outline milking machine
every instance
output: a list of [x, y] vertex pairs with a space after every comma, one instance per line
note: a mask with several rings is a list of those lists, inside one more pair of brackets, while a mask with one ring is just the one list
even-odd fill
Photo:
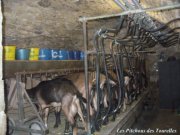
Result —
[[[114, 41], [112, 41], [110, 48], [110, 50], [112, 55], [114, 66], [113, 64], [114, 68], [116, 74], [117, 80], [118, 91], [117, 89], [118, 94], [118, 98], [117, 105], [114, 109], [113, 111], [114, 115], [113, 116], [113, 120], [115, 120], [116, 113], [119, 112], [120, 108], [121, 109], [124, 98], [125, 91], [124, 90], [124, 82], [123, 67], [123, 54], [120, 48], [120, 46], [118, 42], [117, 43], [115, 39]], [[116, 52], [114, 51], [115, 49], [114, 49], [116, 46]]]
[[[106, 77], [107, 80], [112, 79], [109, 77], [108, 68], [110, 65], [112, 69], [112, 65], [116, 65], [116, 71], [117, 69], [117, 64], [115, 64], [113, 63], [117, 61], [115, 59], [111, 59], [115, 57], [112, 53], [111, 53], [107, 59], [106, 54], [104, 41], [106, 40], [106, 35], [104, 34], [110, 32], [112, 35], [112, 33], [115, 35], [119, 32], [122, 27], [124, 21], [124, 17], [120, 18], [120, 23], [117, 27], [117, 29], [102, 29], [96, 33], [94, 41], [94, 46], [96, 50], [96, 82], [97, 100], [97, 105], [98, 105], [95, 119], [98, 124], [99, 127], [103, 124], [107, 123], [108, 119], [108, 116], [111, 114], [115, 114], [118, 110], [119, 107], [121, 103], [121, 100], [122, 98], [118, 98], [118, 103], [116, 107], [115, 106], [113, 111], [112, 108], [112, 89], [109, 83], [109, 81], [106, 82], [106, 84], [109, 102], [108, 103], [108, 108], [104, 108], [102, 107], [103, 99], [103, 90], [100, 90], [100, 73], [104, 72], [103, 73]], [[122, 94], [121, 89], [119, 86], [121, 85], [118, 85], [119, 90], [118, 92], [118, 96], [120, 97]], [[112, 63], [108, 63], [108, 59], [110, 62], [110, 58], [113, 62]], [[102, 64], [100, 68], [100, 60], [102, 60]], [[118, 84], [120, 84], [120, 80], [119, 78], [118, 80]], [[116, 72], [118, 76], [118, 79], [119, 77], [118, 72]], [[115, 120], [115, 117], [114, 118]]]
[[[108, 120], [108, 117], [112, 115], [113, 113], [113, 119], [115, 119], [115, 115], [119, 110], [121, 108], [124, 97], [124, 93], [125, 93], [124, 89], [123, 62], [123, 57], [127, 57], [128, 65], [130, 72], [131, 72], [134, 79], [133, 81], [135, 81], [134, 72], [132, 65], [130, 61], [130, 56], [127, 50], [126, 49], [126, 45], [123, 44], [125, 44], [133, 41], [133, 43], [134, 43], [136, 39], [136, 43], [139, 44], [145, 41], [148, 36], [142, 36], [144, 35], [144, 31], [139, 31], [137, 30], [137, 26], [132, 23], [134, 23], [132, 19], [128, 19], [130, 20], [128, 24], [126, 36], [124, 38], [129, 36], [130, 35], [132, 39], [131, 38], [128, 42], [122, 39], [117, 38], [116, 36], [121, 29], [124, 21], [125, 21], [124, 17], [122, 17], [120, 22], [119, 29], [100, 29], [95, 35], [94, 46], [96, 50], [96, 82], [97, 102], [98, 107], [97, 110], [95, 120], [99, 128], [102, 124], [106, 124]], [[106, 49], [104, 48], [107, 48], [105, 42], [108, 38], [109, 39], [113, 42], [112, 43], [110, 50], [111, 62], [111, 67], [113, 66], [114, 69], [117, 77], [117, 83], [118, 89], [117, 87], [118, 98], [117, 105], [112, 109], [112, 88], [107, 80], [107, 82], [106, 88], [107, 86], [108, 100], [108, 108], [102, 108], [101, 105], [103, 98], [102, 99], [103, 91], [104, 90], [100, 90], [99, 84], [100, 86], [100, 73], [103, 71], [108, 81], [110, 77], [108, 73], [108, 62], [106, 56]], [[117, 48], [115, 53], [113, 49], [114, 47], [115, 45]], [[136, 94], [136, 90], [134, 93], [130, 93], [129, 96], [133, 96], [131, 94]], [[100, 60], [101, 59], [103, 64], [100, 67]], [[137, 37], [139, 37], [134, 39], [134, 36], [135, 38], [137, 33]]]
[[[129, 14], [127, 17], [126, 14], [120, 17], [120, 20], [117, 26], [113, 28], [102, 28], [96, 31], [94, 39], [95, 57], [96, 82], [96, 86], [95, 89], [97, 93], [97, 110], [96, 115], [91, 119], [88, 113], [88, 118], [89, 126], [88, 135], [92, 132], [92, 127], [100, 128], [102, 124], [107, 124], [109, 116], [114, 115], [113, 118], [119, 111], [121, 109], [125, 94], [124, 79], [123, 71], [124, 69], [124, 59], [126, 59], [126, 65], [128, 68], [131, 79], [130, 85], [132, 90], [129, 94], [129, 98], [133, 96], [137, 97], [138, 94], [140, 94], [140, 90], [147, 86], [147, 81], [145, 67], [145, 58], [140, 54], [144, 54], [145, 49], [153, 47], [158, 44], [160, 44], [165, 47], [173, 45], [178, 39], [179, 33], [176, 33], [175, 30], [180, 28], [169, 29], [168, 25], [172, 22], [167, 23], [166, 26], [162, 26], [158, 28], [153, 20], [145, 13], [140, 13], [136, 14]], [[107, 71], [114, 70], [117, 78], [116, 82], [117, 86], [116, 90], [117, 92], [117, 105], [113, 106], [113, 87], [111, 87], [109, 82], [107, 81], [105, 86], [108, 96], [108, 108], [104, 108], [102, 104], [103, 96], [104, 95], [103, 90], [100, 89], [100, 84], [101, 80], [100, 75], [102, 73], [105, 75], [107, 80], [111, 78], [110, 74]], [[109, 18], [114, 16], [110, 16], [88, 17], [90, 18], [83, 17], [79, 19], [83, 24], [83, 32], [85, 52], [85, 73], [86, 89], [88, 86], [88, 62], [87, 55], [91, 54], [88, 50], [87, 21], [93, 21], [98, 19]], [[116, 2], [124, 11], [135, 8], [142, 9], [142, 8], [136, 0], [133, 0], [134, 6], [126, 0], [123, 0], [126, 5], [125, 5], [118, 0], [115, 0]], [[109, 44], [110, 41], [111, 45], [108, 52], [107, 42]], [[89, 95], [88, 92], [89, 90], [87, 89], [87, 94], [91, 99], [93, 94]], [[126, 49], [131, 45], [132, 51]], [[89, 99], [87, 106], [92, 102]], [[123, 31], [123, 35], [119, 32]], [[175, 19], [174, 22], [180, 19]], [[86, 112], [89, 112], [88, 107]], [[133, 89], [134, 85], [136, 88]]]

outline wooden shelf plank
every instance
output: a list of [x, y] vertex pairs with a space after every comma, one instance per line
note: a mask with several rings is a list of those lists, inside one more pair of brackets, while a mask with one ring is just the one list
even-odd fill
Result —
[[23, 71], [27, 72], [40, 71], [44, 71], [60, 69], [70, 69], [81, 68], [81, 70], [84, 66], [84, 62], [79, 60], [62, 60], [64, 61], [59, 60], [43, 61], [21, 61], [15, 60], [17, 61], [4, 61], [3, 64], [4, 78], [14, 77], [16, 72], [23, 72]]

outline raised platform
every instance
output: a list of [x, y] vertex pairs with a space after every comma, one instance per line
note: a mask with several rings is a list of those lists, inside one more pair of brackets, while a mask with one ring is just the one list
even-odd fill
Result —
[[101, 132], [96, 132], [95, 135], [124, 135], [128, 132], [125, 131], [132, 126], [141, 113], [143, 108], [143, 102], [146, 97], [148, 93], [147, 89], [146, 91], [141, 94], [136, 101], [135, 101], [130, 105], [127, 106], [127, 110], [124, 112], [120, 112], [120, 114], [119, 114], [114, 122], [110, 122], [105, 126], [102, 127], [100, 131]]

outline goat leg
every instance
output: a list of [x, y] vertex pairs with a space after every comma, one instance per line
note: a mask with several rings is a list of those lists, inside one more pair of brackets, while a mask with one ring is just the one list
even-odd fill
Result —
[[55, 113], [56, 121], [54, 127], [55, 128], [57, 128], [61, 123], [61, 122], [60, 116], [61, 112], [60, 108], [61, 109], [60, 107], [56, 107], [55, 109]]
[[69, 123], [66, 119], [65, 121], [65, 124], [64, 135], [69, 134]]

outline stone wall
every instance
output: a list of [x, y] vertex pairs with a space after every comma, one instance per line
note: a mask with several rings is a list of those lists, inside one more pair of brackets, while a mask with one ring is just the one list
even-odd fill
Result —
[[[18, 47], [43, 47], [75, 49], [83, 50], [82, 27], [81, 23], [78, 21], [79, 17], [84, 16], [94, 16], [121, 12], [120, 8], [111, 0], [50, 0], [3, 0], [4, 30], [4, 39], [4, 45], [14, 44]], [[112, 27], [117, 23], [118, 19], [109, 19], [98, 21], [88, 23], [89, 31], [89, 39], [91, 45], [92, 41], [93, 35], [96, 30], [103, 26]], [[155, 12], [149, 14], [163, 23], [165, 23], [170, 19], [179, 15], [179, 10], [174, 10], [171, 12], [167, 11], [162, 13], [163, 12]], [[150, 7], [163, 5], [168, 4], [172, 4], [172, 2], [177, 2], [178, 0], [167, 1], [165, 0], [159, 0], [154, 2], [154, 0], [141, 0], [141, 4], [145, 7]]]
[[[173, 55], [176, 56], [177, 59], [180, 59], [180, 48], [178, 44], [175, 46], [167, 48], [163, 48], [161, 45], [157, 45], [156, 47], [149, 49], [157, 52], [155, 53], [157, 54], [149, 54], [147, 58], [148, 72], [155, 80], [153, 81], [157, 80], [158, 74], [157, 72], [156, 74], [153, 68], [154, 65], [158, 60], [159, 55], [162, 51], [165, 54], [166, 58]], [[167, 10], [159, 12], [149, 12], [148, 14], [152, 17], [160, 22], [160, 23], [165, 24], [171, 20], [175, 19], [180, 17], [180, 10], [178, 9], [175, 9], [171, 10]], [[179, 3], [179, 0], [141, 0], [142, 4], [144, 8], [156, 7], [166, 5], [172, 5], [176, 3]], [[173, 23], [168, 27], [172, 28], [179, 27], [180, 25], [180, 21], [176, 21], [178, 22]], [[179, 31], [178, 29], [177, 32]]]
[[2, 18], [1, 4], [1, 0], [0, 2], [0, 25], [1, 23], [0, 28], [0, 98], [1, 96], [0, 101], [0, 135], [5, 135], [6, 133], [6, 114], [4, 112], [5, 108], [4, 93], [4, 81], [2, 79], [2, 66], [3, 68], [2, 63], [2, 22], [3, 16]]
[[[76, 49], [80, 50], [84, 49], [83, 45], [82, 28], [82, 24], [78, 21], [79, 17], [84, 16], [94, 16], [121, 12], [120, 8], [111, 0], [22, 0], [3, 0], [3, 10], [4, 20], [3, 27], [4, 25], [3, 34], [3, 44], [6, 45], [14, 44], [20, 48], [27, 47], [25, 48], [31, 47], [54, 48]], [[93, 22], [89, 22], [88, 25], [89, 44], [92, 47], [93, 34], [101, 27], [112, 27], [118, 23], [118, 18], [111, 19], [101, 20]], [[180, 17], [180, 9], [174, 10], [169, 10], [161, 12], [149, 12], [148, 14], [162, 23], [167, 23], [168, 21], [178, 17]], [[170, 5], [179, 2], [179, 0], [142, 0], [140, 1], [144, 8], [155, 7], [166, 5]], [[150, 68], [155, 61], [156, 61], [158, 53], [162, 51], [166, 51], [169, 55], [174, 53], [177, 54], [179, 53], [179, 48], [174, 47], [170, 49], [163, 48], [160, 46], [151, 49], [157, 51], [157, 55], [150, 55]], [[173, 23], [171, 26], [172, 28], [179, 25], [177, 23]]]
[[[98, 15], [116, 13], [120, 11], [120, 8], [111, 0], [52, 0], [9, 0], [3, 0], [4, 10], [4, 43], [5, 45], [14, 44], [20, 47], [43, 47], [60, 48], [83, 49], [82, 30], [82, 24], [78, 21], [79, 17], [84, 16], [94, 16]], [[93, 23], [89, 26], [90, 28], [90, 33], [105, 24], [105, 22], [111, 24], [112, 20], [110, 19], [109, 21], [105, 20], [98, 23]]]

